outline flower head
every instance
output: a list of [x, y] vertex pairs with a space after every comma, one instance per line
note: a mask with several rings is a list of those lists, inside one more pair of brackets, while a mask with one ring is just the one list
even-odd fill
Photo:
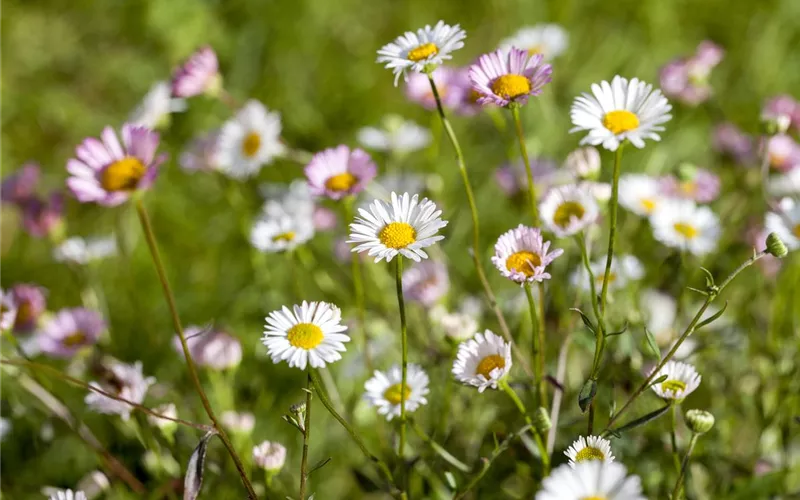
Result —
[[512, 48], [516, 48], [526, 51], [529, 55], [541, 54], [545, 61], [549, 61], [559, 56], [568, 48], [569, 36], [566, 30], [561, 26], [557, 24], [536, 24], [538, 25], [524, 27], [519, 30], [512, 36], [503, 40], [499, 44], [499, 48], [505, 53], [509, 52]]
[[285, 463], [287, 450], [284, 446], [276, 442], [265, 441], [254, 447], [252, 453], [254, 463], [259, 467], [267, 471], [276, 472], [282, 469]]
[[572, 184], [551, 189], [545, 196], [540, 205], [540, 214], [543, 222], [547, 229], [560, 237], [564, 237], [576, 234], [595, 222], [599, 214], [599, 208], [593, 194], [582, 184], [576, 185]]
[[429, 309], [429, 316], [433, 324], [440, 327], [448, 338], [460, 342], [471, 338], [475, 333], [478, 327], [478, 317], [480, 315], [473, 310], [466, 310], [462, 307], [462, 311], [450, 312], [443, 306], [439, 305]]
[[607, 81], [592, 85], [592, 94], [584, 93], [574, 101], [570, 114], [574, 126], [569, 132], [587, 131], [588, 135], [581, 140], [580, 144], [601, 145], [608, 150], [615, 151], [623, 141], [628, 140], [638, 148], [644, 148], [644, 139], [660, 140], [658, 133], [664, 130], [663, 124], [671, 119], [671, 106], [659, 90], [653, 90], [653, 86], [634, 78], [630, 80], [615, 75], [610, 85]]
[[585, 146], [577, 149], [571, 152], [567, 157], [564, 163], [564, 168], [578, 178], [583, 179], [596, 179], [599, 174], [601, 163], [601, 159], [599, 151], [595, 148], [591, 146]]
[[[450, 109], [457, 109], [462, 101], [462, 96], [465, 90], [459, 83], [459, 70], [451, 67], [439, 66], [431, 73], [443, 106]], [[407, 98], [411, 101], [417, 103], [430, 110], [434, 110], [438, 107], [427, 75], [420, 73], [412, 73], [407, 79], [405, 90]]]
[[170, 86], [168, 82], [158, 82], [150, 89], [141, 102], [130, 115], [128, 122], [133, 125], [155, 129], [168, 123], [172, 113], [181, 112], [185, 111], [187, 107], [185, 100], [173, 97]]
[[644, 174], [626, 174], [620, 177], [619, 186], [619, 204], [634, 213], [641, 216], [648, 217], [657, 212], [665, 201], [665, 197], [658, 179], [652, 177]]
[[683, 102], [688, 105], [695, 106], [705, 101], [710, 97], [712, 89], [708, 81], [711, 71], [722, 60], [724, 53], [722, 48], [710, 41], [703, 41], [698, 47], [695, 55], [688, 58], [682, 58], [672, 61], [663, 67], [660, 74], [660, 83], [665, 95]]
[[58, 491], [51, 495], [50, 494], [49, 500], [87, 500], [86, 494], [82, 491], [75, 491], [69, 489]]
[[690, 409], [685, 414], [685, 420], [689, 428], [696, 434], [704, 434], [711, 430], [715, 422], [714, 416], [709, 412], [697, 409]]
[[[242, 358], [242, 349], [240, 341], [235, 337], [224, 331], [207, 326], [203, 327], [191, 325], [184, 328], [184, 334], [192, 357], [197, 365], [220, 371], [238, 366]], [[180, 338], [176, 335], [173, 339], [173, 346], [178, 353], [183, 355], [183, 350]]]
[[207, 171], [212, 171], [217, 169], [217, 154], [219, 134], [219, 130], [213, 130], [195, 137], [181, 154], [179, 158], [179, 164], [186, 172]]
[[235, 433], [244, 434], [250, 434], [254, 428], [255, 424], [255, 418], [253, 414], [248, 412], [239, 413], [234, 411], [225, 411], [220, 416], [220, 420], [225, 427]]
[[431, 260], [427, 260], [417, 264], [410, 268], [404, 271], [402, 278], [403, 290], [403, 294], [411, 301], [417, 302], [426, 307], [432, 306], [440, 299], [447, 294], [450, 284], [447, 268], [443, 263]]
[[[168, 419], [157, 417], [152, 415], [148, 415], [147, 419], [151, 426], [166, 430], [172, 430], [176, 428], [177, 423]], [[154, 411], [160, 415], [174, 419], [178, 417], [177, 409], [174, 403], [169, 403], [158, 406]]]
[[701, 381], [701, 377], [691, 364], [670, 360], [654, 375], [653, 380], [656, 380], [666, 375], [666, 379], [651, 386], [658, 396], [665, 399], [683, 400], [697, 388]]
[[61, 192], [55, 191], [47, 198], [41, 198], [38, 196], [32, 196], [19, 203], [18, 205], [22, 212], [22, 218], [23, 226], [29, 235], [39, 238], [47, 236], [54, 232], [58, 233], [63, 228], [64, 204], [64, 197]]
[[35, 195], [37, 186], [40, 178], [40, 168], [38, 164], [34, 162], [28, 162], [19, 169], [8, 175], [2, 181], [2, 185], [0, 188], [0, 197], [3, 203], [18, 204], [26, 201]]
[[311, 161], [305, 168], [305, 173], [312, 194], [338, 200], [346, 196], [359, 193], [376, 175], [377, 167], [368, 154], [361, 149], [351, 149], [344, 144], [315, 154]]
[[101, 134], [102, 141], [95, 138], [87, 138], [76, 149], [76, 159], [68, 160], [67, 169], [71, 176], [67, 181], [68, 187], [81, 203], [93, 202], [106, 206], [114, 206], [126, 202], [133, 192], [149, 188], [157, 177], [159, 165], [165, 161], [166, 154], [155, 156], [159, 141], [159, 135], [146, 127], [124, 124], [121, 130], [122, 144], [118, 141], [117, 135], [111, 127], [106, 127]]
[[29, 333], [35, 330], [38, 324], [39, 319], [46, 308], [46, 302], [45, 289], [35, 285], [27, 284], [18, 284], [11, 287], [10, 294], [16, 307], [16, 315], [13, 327], [14, 333]]
[[62, 309], [51, 318], [38, 336], [38, 343], [41, 351], [50, 356], [60, 358], [70, 358], [83, 348], [95, 344], [106, 329], [106, 323], [98, 312], [83, 308]]
[[542, 489], [535, 495], [535, 500], [647, 500], [642, 493], [641, 481], [638, 476], [627, 476], [626, 467], [618, 462], [592, 460], [579, 463], [573, 466], [569, 464], [561, 465], [542, 481]]
[[350, 337], [344, 333], [348, 328], [341, 324], [341, 310], [334, 305], [324, 302], [304, 302], [300, 305], [295, 305], [292, 310], [285, 306], [281, 310], [273, 311], [267, 316], [264, 334], [262, 340], [274, 362], [287, 361], [290, 367], [296, 367], [304, 371], [308, 363], [312, 368], [321, 368], [342, 358], [340, 353], [346, 350], [344, 344], [350, 341]]
[[499, 106], [507, 106], [512, 103], [525, 104], [530, 96], [540, 95], [545, 84], [551, 82], [552, 67], [548, 64], [543, 63], [543, 56], [539, 54], [530, 55], [527, 51], [512, 47], [506, 54], [500, 50], [481, 56], [476, 64], [471, 65], [469, 74], [473, 85], [473, 89], [481, 95], [477, 102], [481, 104], [495, 104]]
[[402, 382], [402, 373], [400, 365], [395, 365], [385, 372], [375, 371], [373, 376], [365, 384], [365, 399], [383, 415], [390, 421], [395, 417], [399, 417], [401, 413], [401, 401], [405, 398], [405, 409], [406, 413], [415, 411], [422, 405], [428, 404], [425, 396], [429, 393], [429, 377], [418, 364], [408, 364], [405, 391]]
[[768, 158], [769, 162], [771, 168], [779, 172], [786, 172], [800, 167], [800, 145], [790, 136], [786, 134], [777, 134], [766, 139], [762, 146], [764, 153]]
[[413, 71], [419, 73], [425, 71], [426, 67], [441, 65], [444, 61], [453, 58], [450, 53], [463, 47], [466, 33], [459, 25], [451, 26], [440, 21], [432, 28], [428, 25], [414, 32], [407, 32], [381, 48], [378, 52], [377, 63], [385, 63], [386, 68], [392, 70], [395, 76], [394, 83], [396, 87], [400, 77], [408, 78], [407, 71]]
[[[155, 379], [151, 377], [144, 377], [142, 370], [142, 364], [139, 360], [132, 365], [126, 364], [116, 360], [112, 360], [105, 367], [107, 371], [102, 382], [90, 382], [90, 385], [125, 400], [138, 404], [142, 403], [150, 386], [155, 383]], [[125, 420], [129, 419], [132, 407], [128, 404], [108, 397], [96, 392], [90, 392], [85, 398], [85, 402], [90, 409], [96, 412], [107, 414], [118, 414]]]
[[221, 128], [217, 146], [217, 160], [219, 170], [230, 177], [237, 179], [245, 179], [256, 175], [263, 165], [271, 163], [275, 157], [281, 155], [285, 149], [284, 145], [280, 142], [281, 126], [281, 119], [278, 113], [269, 111], [264, 105], [255, 100], [248, 100], [232, 119], [228, 120]]
[[215, 94], [221, 86], [221, 77], [219, 73], [217, 56], [212, 48], [205, 45], [196, 51], [180, 66], [175, 69], [171, 84], [171, 93], [177, 97], [190, 98], [204, 93]]
[[352, 251], [361, 253], [367, 251], [369, 256], [375, 256], [375, 263], [384, 259], [388, 262], [399, 254], [418, 262], [429, 257], [423, 249], [445, 238], [437, 232], [448, 224], [440, 218], [441, 212], [433, 202], [424, 197], [420, 202], [418, 195], [411, 196], [407, 192], [400, 196], [392, 191], [390, 203], [380, 200], [373, 201], [368, 210], [359, 209], [359, 215], [350, 226], [351, 233], [348, 242], [357, 244]]
[[15, 322], [17, 313], [17, 306], [14, 300], [13, 294], [0, 289], [0, 333], [10, 330], [13, 326]]
[[719, 195], [721, 184], [719, 177], [708, 170], [689, 166], [689, 168], [680, 169], [679, 176], [668, 176], [661, 179], [661, 189], [667, 196], [692, 200], [701, 203], [708, 203], [716, 199]]
[[581, 436], [563, 453], [570, 459], [569, 464], [574, 468], [577, 464], [591, 461], [610, 462], [614, 462], [614, 457], [611, 449], [611, 445], [610, 441], [601, 437], [600, 436]]
[[116, 255], [117, 251], [116, 237], [112, 236], [84, 239], [80, 237], [71, 237], [59, 244], [53, 251], [53, 256], [56, 261], [85, 265], [92, 261], [101, 259]]
[[718, 218], [710, 208], [703, 206], [697, 206], [693, 201], [669, 199], [665, 201], [650, 219], [655, 238], [667, 246], [688, 251], [696, 255], [705, 255], [715, 249], [721, 232]]
[[425, 148], [431, 141], [431, 135], [429, 131], [413, 122], [404, 120], [399, 117], [391, 115], [383, 119], [382, 127], [365, 127], [359, 130], [357, 136], [359, 142], [367, 148], [379, 151], [384, 151], [402, 155]]
[[767, 232], [774, 233], [782, 240], [788, 249], [793, 250], [800, 249], [800, 202], [789, 201], [782, 203], [780, 209], [777, 211], [767, 213], [765, 225]]
[[511, 345], [501, 337], [488, 330], [483, 333], [478, 333], [471, 339], [463, 342], [459, 345], [456, 359], [452, 368], [452, 372], [456, 379], [463, 384], [477, 387], [479, 392], [483, 392], [488, 388], [496, 389], [499, 381], [508, 375], [512, 365]]
[[[639, 259], [631, 255], [626, 254], [616, 255], [612, 262], [608, 277], [609, 281], [608, 290], [623, 289], [629, 282], [641, 279], [644, 275], [644, 268]], [[594, 261], [590, 265], [595, 281], [594, 288], [599, 291], [603, 285], [605, 274], [606, 256]], [[588, 274], [585, 268], [581, 267], [572, 275], [572, 282], [586, 291], [591, 290], [589, 282]]]
[[712, 144], [715, 150], [722, 154], [732, 157], [737, 163], [745, 165], [752, 163], [754, 160], [754, 146], [752, 138], [743, 132], [735, 125], [731, 123], [724, 123], [717, 125], [714, 129], [712, 139]]
[[492, 262], [504, 277], [521, 284], [528, 283], [541, 282], [552, 277], [546, 270], [547, 266], [563, 253], [563, 249], [556, 249], [548, 254], [550, 242], [544, 242], [540, 230], [520, 224], [517, 228], [508, 231], [499, 237], [495, 245], [495, 253], [492, 257]]
[[768, 100], [762, 109], [761, 115], [761, 119], [767, 122], [778, 123], [782, 122], [787, 125], [784, 129], [791, 125], [796, 129], [800, 131], [800, 103], [794, 97], [787, 95], [779, 95]]
[[294, 217], [284, 214], [279, 215], [267, 215], [256, 221], [251, 230], [250, 240], [253, 246], [260, 251], [268, 253], [289, 251], [310, 240], [314, 234], [313, 220], [309, 217]]

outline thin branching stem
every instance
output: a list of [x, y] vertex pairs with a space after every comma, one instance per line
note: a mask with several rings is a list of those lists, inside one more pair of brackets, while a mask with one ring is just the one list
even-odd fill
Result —
[[311, 373], [311, 368], [308, 368], [307, 374], [306, 395], [305, 418], [303, 428], [303, 442], [300, 473], [300, 485], [299, 492], [300, 500], [305, 500], [306, 483], [308, 475], [307, 469], [308, 465], [308, 455], [311, 430], [311, 420], [312, 386], [313, 385]]

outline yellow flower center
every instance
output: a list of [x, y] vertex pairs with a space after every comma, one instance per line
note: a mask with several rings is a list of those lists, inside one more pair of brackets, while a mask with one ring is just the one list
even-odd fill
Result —
[[287, 336], [287, 339], [293, 347], [309, 350], [319, 345], [324, 340], [324, 335], [320, 327], [311, 323], [298, 323], [289, 329]]
[[403, 389], [403, 384], [399, 383], [391, 386], [384, 392], [384, 398], [392, 404], [396, 405], [400, 404], [402, 400], [408, 400], [410, 396], [411, 390], [406, 384], [404, 391]]
[[482, 375], [485, 379], [489, 380], [492, 371], [497, 368], [503, 369], [505, 366], [505, 361], [504, 357], [496, 354], [492, 354], [482, 359], [479, 363], [476, 369], [476, 375]]
[[[613, 283], [616, 281], [617, 277], [616, 273], [612, 272], [610, 272], [608, 276], [608, 280], [609, 284]], [[595, 279], [598, 285], [601, 287], [604, 281], [604, 274], [599, 274]]]
[[645, 198], [640, 201], [640, 203], [645, 212], [648, 214], [652, 213], [655, 209], [656, 207], [656, 203], [655, 201], [651, 199]]
[[595, 460], [603, 460], [606, 458], [604, 454], [600, 449], [588, 446], [581, 450], [577, 453], [575, 458], [575, 462], [581, 462]]
[[686, 238], [691, 240], [698, 236], [699, 232], [695, 227], [689, 224], [680, 222], [673, 225], [675, 230]]
[[524, 75], [510, 74], [499, 76], [491, 84], [492, 91], [497, 95], [506, 99], [512, 99], [530, 93], [531, 89], [530, 81]]
[[86, 336], [82, 331], [77, 331], [65, 337], [62, 341], [62, 344], [66, 347], [74, 347], [82, 345], [86, 342]]
[[242, 144], [242, 151], [245, 156], [249, 158], [253, 157], [257, 153], [260, 148], [261, 143], [261, 139], [260, 135], [256, 132], [250, 132], [245, 138]]
[[667, 380], [661, 384], [662, 391], [673, 391], [676, 395], [681, 393], [686, 389], [686, 385], [683, 381], [677, 380]]
[[580, 203], [572, 201], [568, 201], [559, 205], [556, 209], [553, 218], [554, 223], [561, 228], [566, 228], [570, 223], [573, 217], [579, 219], [581, 219], [585, 213], [585, 209]]
[[605, 114], [603, 121], [603, 126], [615, 134], [618, 134], [635, 129], [639, 126], [639, 118], [633, 113], [626, 110], [616, 110]]
[[527, 49], [527, 52], [529, 56], [533, 56], [538, 54], [542, 54], [544, 52], [543, 48], [544, 49], [543, 45], [539, 44], [531, 47]]
[[697, 190], [697, 186], [695, 182], [691, 181], [680, 182], [679, 187], [680, 191], [685, 194], [690, 195], [694, 194]]
[[396, 249], [404, 248], [416, 241], [416, 230], [410, 224], [403, 222], [392, 222], [384, 227], [379, 234], [379, 239], [382, 244], [389, 248]]
[[510, 271], [522, 272], [525, 276], [529, 277], [534, 275], [534, 267], [541, 265], [541, 259], [539, 255], [528, 251], [519, 251], [508, 257], [506, 261], [506, 268]]
[[800, 223], [799, 223], [795, 225], [792, 231], [794, 235], [798, 238], [800, 238]]
[[468, 99], [470, 103], [475, 104], [477, 104], [478, 100], [479, 99], [484, 96], [481, 93], [473, 89], [470, 92]]
[[14, 326], [17, 328], [22, 326], [31, 320], [33, 316], [33, 311], [31, 306], [29, 302], [22, 302], [18, 307]]
[[597, 496], [591, 495], [593, 496], [587, 496], [583, 497], [582, 496], [580, 500], [608, 500], [608, 498], [604, 496]]
[[100, 175], [100, 182], [102, 187], [107, 191], [131, 191], [135, 189], [146, 172], [146, 168], [141, 161], [137, 158], [129, 156], [116, 161], [105, 168]]
[[348, 172], [339, 174], [329, 177], [325, 182], [325, 187], [332, 191], [341, 192], [348, 191], [359, 181], [356, 177]]
[[279, 242], [291, 242], [296, 238], [296, 233], [292, 231], [281, 233], [277, 235], [273, 236], [272, 241], [276, 243]]
[[408, 50], [407, 58], [413, 62], [417, 62], [426, 59], [431, 56], [438, 54], [439, 49], [436, 44], [430, 42], [419, 46], [409, 51]]

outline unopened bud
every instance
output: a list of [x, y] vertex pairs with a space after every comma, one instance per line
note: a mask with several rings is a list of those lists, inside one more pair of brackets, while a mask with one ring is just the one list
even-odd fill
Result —
[[695, 409], [689, 409], [685, 415], [685, 420], [689, 428], [696, 434], [703, 434], [709, 431], [713, 426], [715, 422], [715, 419], [713, 415], [707, 411]]
[[552, 423], [550, 419], [549, 415], [546, 409], [540, 406], [533, 414], [533, 422], [536, 429], [540, 434], [544, 434], [546, 432], [552, 427]]
[[766, 248], [768, 253], [778, 258], [782, 258], [787, 255], [788, 251], [787, 247], [784, 243], [776, 233], [772, 232], [767, 236], [766, 243]]

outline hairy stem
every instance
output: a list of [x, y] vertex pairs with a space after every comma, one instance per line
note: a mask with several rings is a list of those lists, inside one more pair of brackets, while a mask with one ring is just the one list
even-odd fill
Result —
[[545, 308], [545, 289], [544, 282], [539, 282], [538, 286], [539, 290], [539, 315], [538, 313], [539, 325], [538, 331], [539, 339], [539, 365], [541, 373], [539, 381], [541, 396], [539, 404], [546, 410], [549, 408], [547, 393], [547, 385], [545, 379], [546, 365], [545, 361], [546, 347], [546, 343], [545, 331], [546, 327]]
[[610, 225], [608, 245], [604, 277], [601, 294], [601, 311], [604, 316], [605, 312], [609, 279], [613, 258], [617, 227], [617, 221], [619, 181], [621, 166], [622, 154], [625, 144], [624, 142], [619, 145], [616, 151], [613, 170], [612, 189], [610, 204]]
[[531, 213], [533, 226], [539, 226], [539, 220], [538, 209], [536, 201], [536, 193], [534, 181], [524, 136], [519, 110], [519, 106], [515, 105], [510, 107], [511, 112], [515, 123], [516, 131], [523, 163], [523, 167], [526, 173], [528, 188], [528, 194], [529, 206]]

